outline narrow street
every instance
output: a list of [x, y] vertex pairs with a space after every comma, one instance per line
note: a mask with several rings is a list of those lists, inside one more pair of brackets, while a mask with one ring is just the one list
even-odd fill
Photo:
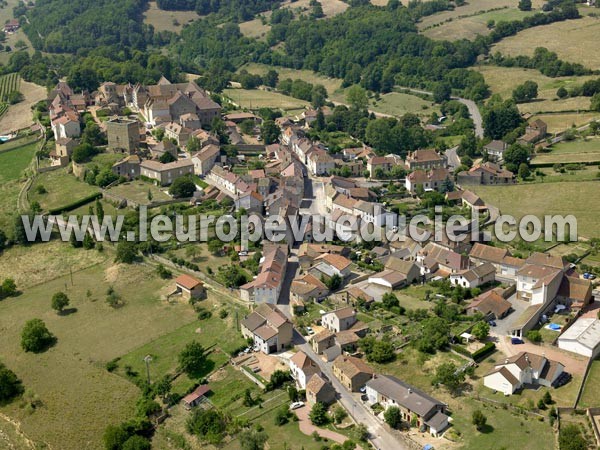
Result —
[[328, 378], [339, 395], [339, 400], [344, 407], [357, 423], [364, 424], [368, 429], [370, 433], [370, 440], [377, 450], [388, 450], [407, 449], [408, 447], [385, 428], [385, 426], [374, 416], [366, 405], [345, 388], [333, 374], [331, 364], [325, 362], [315, 353], [310, 345], [306, 342], [297, 346], [301, 350], [316, 362], [323, 374]]

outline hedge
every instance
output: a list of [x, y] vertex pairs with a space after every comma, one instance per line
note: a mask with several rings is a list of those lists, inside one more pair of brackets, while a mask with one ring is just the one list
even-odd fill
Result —
[[472, 353], [462, 346], [454, 344], [450, 346], [452, 350], [469, 358], [471, 358], [473, 357]]
[[481, 361], [484, 359], [488, 356], [493, 352], [494, 352], [496, 348], [495, 343], [491, 342], [488, 342], [480, 349], [474, 352], [473, 351], [472, 358], [477, 362]]
[[79, 207], [89, 203], [97, 199], [102, 197], [102, 192], [98, 192], [85, 197], [80, 199], [69, 204], [56, 208], [50, 209], [48, 212], [49, 215], [54, 215], [59, 214], [63, 212], [67, 212], [78, 208]]

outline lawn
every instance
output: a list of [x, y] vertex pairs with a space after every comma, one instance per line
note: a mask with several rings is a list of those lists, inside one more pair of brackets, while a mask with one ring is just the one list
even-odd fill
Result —
[[600, 162], [600, 138], [586, 138], [588, 139], [557, 143], [551, 147], [552, 151], [548, 153], [539, 153], [532, 161], [533, 164], [553, 163], [562, 163], [566, 164], [571, 163], [596, 162]]
[[24, 170], [28, 167], [32, 160], [37, 149], [37, 143], [31, 141], [30, 137], [25, 139], [0, 145], [0, 185], [20, 178]]
[[396, 116], [402, 116], [407, 113], [413, 113], [419, 115], [425, 115], [429, 116], [433, 111], [437, 111], [439, 114], [439, 108], [436, 108], [434, 103], [420, 98], [414, 95], [396, 92], [393, 92], [381, 95], [381, 99], [379, 100], [371, 99], [369, 103], [369, 109], [376, 112]]
[[583, 392], [578, 407], [596, 407], [600, 406], [600, 360], [594, 360], [590, 369], [585, 384]]
[[523, 55], [532, 56], [536, 47], [541, 46], [545, 47], [549, 50], [557, 53], [560, 58], [570, 62], [582, 64], [594, 70], [600, 69], [600, 52], [598, 52], [597, 43], [589, 39], [590, 36], [598, 36], [600, 32], [600, 19], [592, 17], [586, 17], [576, 20], [570, 20], [532, 28], [523, 31], [514, 36], [502, 40], [492, 48], [492, 52], [500, 52], [506, 55], [513, 56]]
[[154, 26], [155, 31], [169, 31], [177, 33], [181, 31], [182, 28], [185, 24], [190, 23], [202, 17], [194, 11], [167, 11], [159, 9], [156, 2], [154, 1], [149, 2], [149, 6], [144, 15], [144, 23]]
[[[139, 391], [131, 382], [104, 369], [104, 362], [122, 355], [194, 321], [196, 316], [187, 304], [166, 304], [160, 296], [172, 288], [172, 282], [159, 279], [152, 268], [145, 266], [129, 266], [102, 264], [74, 273], [73, 277], [65, 276], [25, 290], [19, 297], [6, 299], [0, 303], [0, 325], [3, 337], [0, 343], [0, 359], [13, 369], [23, 381], [25, 387], [41, 400], [42, 405], [32, 413], [19, 407], [18, 402], [0, 409], [21, 424], [23, 432], [34, 440], [47, 442], [51, 448], [70, 449], [100, 449], [103, 430], [109, 423], [116, 423], [131, 417]], [[39, 354], [24, 353], [19, 346], [19, 335], [24, 322], [34, 317], [41, 318], [57, 338], [57, 344], [46, 352]], [[75, 313], [60, 316], [50, 309], [50, 296], [61, 289], [72, 299], [70, 307], [76, 309]], [[126, 303], [120, 309], [111, 309], [103, 300], [110, 285]], [[60, 251], [54, 256], [60, 260]]]
[[[30, 202], [38, 201], [43, 210], [57, 209], [89, 196], [99, 191], [98, 187], [90, 185], [81, 181], [69, 172], [67, 167], [44, 173], [37, 176], [28, 194]], [[38, 186], [43, 186], [47, 192], [42, 194], [37, 191]]]
[[[111, 187], [108, 191], [109, 193], [126, 198], [133, 201], [138, 204], [147, 205], [151, 202], [172, 200], [172, 198], [162, 189], [152, 183], [141, 180], [134, 180], [136, 181], [127, 182]], [[149, 198], [149, 193], [151, 193], [151, 201]]]
[[304, 108], [310, 106], [309, 102], [274, 92], [262, 90], [226, 89], [222, 92], [237, 106], [241, 108], [256, 109], [267, 107], [288, 110]]
[[[600, 226], [597, 220], [597, 216], [600, 209], [600, 203], [596, 200], [599, 184], [593, 181], [574, 183], [550, 183], [520, 184], [509, 186], [471, 186], [470, 189], [477, 193], [485, 202], [499, 208], [503, 214], [510, 214], [518, 218], [530, 213], [542, 219], [544, 215], [552, 215], [557, 214], [561, 215], [572, 214], [578, 219], [578, 234], [587, 237], [600, 237]], [[515, 199], [524, 199], [516, 202]]]

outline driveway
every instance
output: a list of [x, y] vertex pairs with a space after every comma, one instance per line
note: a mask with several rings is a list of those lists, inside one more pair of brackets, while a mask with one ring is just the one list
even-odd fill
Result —
[[334, 441], [338, 443], [343, 444], [348, 438], [341, 434], [327, 429], [320, 428], [312, 424], [309, 418], [309, 414], [311, 410], [311, 405], [306, 405], [302, 407], [295, 410], [294, 411], [299, 420], [298, 424], [299, 424], [300, 431], [306, 435], [310, 435], [316, 431], [321, 437]]
[[370, 440], [377, 449], [386, 450], [397, 450], [408, 449], [405, 443], [400, 441], [386, 429], [384, 425], [373, 415], [368, 407], [361, 402], [358, 394], [354, 394], [345, 389], [336, 377], [334, 377], [332, 372], [331, 363], [326, 363], [316, 354], [308, 343], [299, 345], [299, 349], [303, 351], [312, 359], [316, 362], [322, 372], [331, 382], [333, 386], [338, 393], [340, 402], [357, 423], [365, 424], [370, 433]]
[[458, 167], [461, 165], [460, 157], [457, 155], [458, 146], [456, 146], [446, 150], [445, 154], [447, 158], [449, 167], [453, 172]]
[[513, 325], [519, 318], [529, 305], [529, 303], [521, 300], [516, 299], [516, 294], [508, 298], [508, 300], [512, 305], [513, 311], [507, 316], [503, 319], [495, 321], [497, 326], [491, 328], [490, 333], [493, 335], [501, 338], [509, 335]]

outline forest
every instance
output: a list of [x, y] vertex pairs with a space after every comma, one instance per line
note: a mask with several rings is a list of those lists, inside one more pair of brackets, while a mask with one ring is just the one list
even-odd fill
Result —
[[157, 4], [160, 9], [167, 10], [195, 11], [200, 15], [207, 15], [211, 13], [220, 13], [233, 20], [242, 21], [250, 20], [257, 14], [278, 7], [281, 2], [280, 0], [157, 0]]

